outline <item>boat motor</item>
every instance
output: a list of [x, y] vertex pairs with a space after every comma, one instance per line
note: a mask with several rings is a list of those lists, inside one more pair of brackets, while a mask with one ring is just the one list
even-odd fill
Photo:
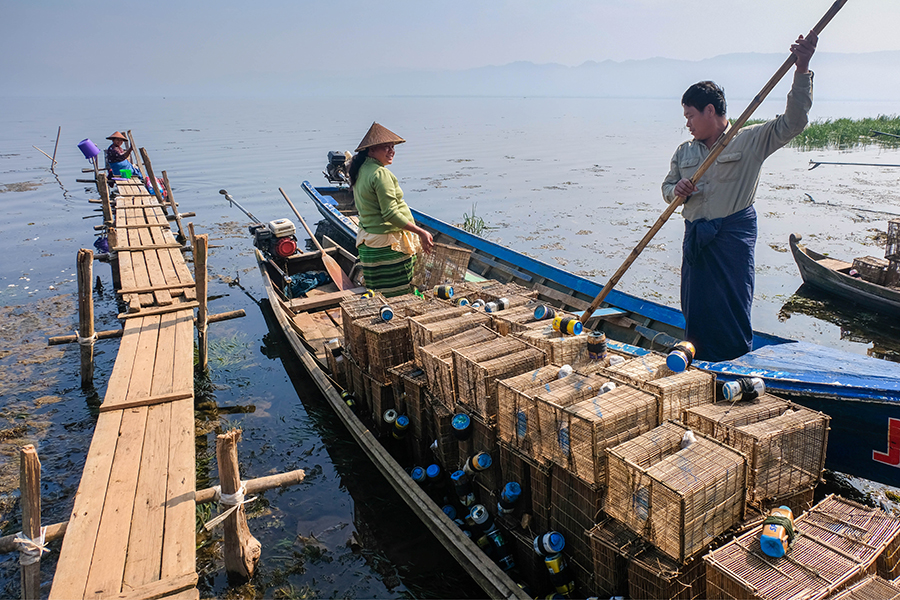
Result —
[[267, 223], [256, 223], [249, 226], [249, 231], [254, 237], [253, 244], [265, 254], [282, 259], [286, 258], [294, 254], [297, 249], [297, 240], [295, 234], [295, 226], [289, 219], [283, 218]]
[[348, 173], [349, 163], [352, 157], [349, 152], [328, 151], [328, 161], [326, 169], [323, 173], [328, 181], [332, 183], [343, 184], [349, 184], [349, 177]]

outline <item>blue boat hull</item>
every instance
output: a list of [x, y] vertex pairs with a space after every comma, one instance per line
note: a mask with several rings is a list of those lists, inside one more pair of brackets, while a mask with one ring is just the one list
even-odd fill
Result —
[[[900, 364], [875, 359], [760, 332], [754, 332], [754, 350], [739, 359], [714, 363], [696, 360], [694, 366], [715, 374], [721, 381], [750, 376], [763, 378], [768, 390], [832, 417], [826, 468], [900, 487]], [[519, 253], [464, 231], [413, 209], [413, 214], [418, 224], [486, 255], [503, 264], [515, 266], [519, 277], [550, 282], [571, 292], [574, 298], [582, 297], [590, 301], [602, 290], [602, 285]], [[607, 309], [623, 311], [635, 320], [639, 317], [651, 327], [677, 337], [685, 325], [681, 311], [614, 290], [606, 298]], [[340, 211], [330, 194], [338, 192], [340, 188], [316, 188], [304, 181], [301, 188], [310, 196], [320, 213], [352, 244], [356, 234], [356, 224]], [[610, 341], [611, 346], [632, 354], [647, 353], [647, 349], [624, 343]]]

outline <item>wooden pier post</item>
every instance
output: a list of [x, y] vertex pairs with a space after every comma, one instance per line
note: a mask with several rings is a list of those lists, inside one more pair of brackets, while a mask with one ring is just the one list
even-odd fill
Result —
[[61, 131], [61, 126], [59, 126], [56, 141], [54, 148], [53, 156], [51, 159], [51, 172], [55, 173], [56, 158], [58, 147]]
[[88, 249], [82, 249], [78, 251], [77, 265], [78, 281], [79, 341], [81, 349], [81, 376], [82, 388], [87, 388], [92, 385], [93, 377], [93, 347], [95, 339], [94, 334], [94, 313], [92, 293], [92, 285], [93, 279], [92, 274], [93, 252]]
[[163, 181], [166, 192], [167, 199], [172, 209], [179, 233], [178, 234], [177, 241], [183, 245], [186, 240], [180, 214], [175, 203], [171, 187], [168, 178], [166, 170], [162, 171]]
[[135, 143], [131, 130], [127, 130], [126, 134], [130, 143], [131, 152], [134, 158], [133, 162], [138, 168], [145, 177], [147, 172], [142, 163], [140, 157], [137, 146]]
[[97, 178], [97, 185], [98, 191], [101, 197], [101, 203], [104, 221], [104, 225], [109, 226], [113, 224], [113, 215], [106, 173], [98, 173]]
[[[224, 523], [224, 557], [226, 572], [231, 576], [246, 580], [252, 577], [261, 555], [261, 544], [249, 531], [244, 507], [240, 505], [227, 517]], [[242, 487], [238, 465], [237, 444], [241, 434], [240, 430], [232, 430], [226, 433], [218, 435], [216, 450], [221, 490], [223, 496], [236, 494]]]
[[140, 154], [147, 171], [146, 175], [148, 176], [151, 183], [151, 187], [158, 203], [166, 216], [169, 214], [167, 208], [166, 203], [162, 197], [162, 193], [152, 168], [152, 165], [147, 152], [145, 148], [140, 148]]
[[[20, 488], [22, 511], [22, 533], [24, 537], [40, 542], [41, 533], [40, 462], [35, 447], [31, 444], [20, 449]], [[41, 598], [40, 587], [40, 560], [41, 550], [29, 549], [26, 553], [20, 554], [22, 598], [26, 600], [37, 600]]]
[[199, 304], [196, 325], [198, 333], [198, 345], [199, 365], [202, 372], [206, 372], [208, 365], [208, 340], [207, 336], [208, 326], [207, 295], [208, 295], [207, 264], [208, 234], [197, 234], [193, 241], [194, 246], [193, 250], [194, 258], [196, 293]]

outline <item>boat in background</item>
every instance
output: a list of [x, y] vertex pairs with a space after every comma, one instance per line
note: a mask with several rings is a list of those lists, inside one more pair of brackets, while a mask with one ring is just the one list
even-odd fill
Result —
[[[758, 377], [764, 379], [767, 390], [832, 416], [827, 468], [871, 480], [898, 486], [900, 480], [900, 364], [885, 361], [761, 332], [754, 332], [753, 351], [737, 359], [719, 362], [695, 361], [694, 366], [715, 374], [718, 380], [733, 380], [743, 377]], [[603, 285], [527, 256], [412, 209], [417, 224], [429, 230], [437, 243], [460, 246], [471, 250], [469, 270], [481, 276], [519, 284], [537, 291], [541, 301], [574, 313], [586, 310]], [[611, 348], [627, 354], [640, 355], [655, 350], [666, 351], [683, 339], [684, 318], [680, 310], [613, 290], [587, 323], [588, 328], [605, 332]], [[336, 233], [338, 243], [353, 250], [358, 225], [351, 191], [345, 186], [316, 187], [304, 180], [301, 187]]]
[[817, 253], [801, 244], [802, 237], [797, 234], [791, 234], [789, 239], [790, 249], [804, 282], [823, 291], [885, 315], [900, 317], [900, 288], [892, 287], [869, 281], [861, 277], [855, 277], [849, 274], [854, 264]]

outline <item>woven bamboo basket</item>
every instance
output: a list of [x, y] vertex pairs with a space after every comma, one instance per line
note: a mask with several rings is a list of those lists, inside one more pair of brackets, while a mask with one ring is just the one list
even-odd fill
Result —
[[392, 387], [395, 399], [395, 404], [402, 413], [407, 415], [410, 421], [407, 437], [414, 461], [419, 464], [430, 458], [428, 448], [434, 439], [432, 434], [433, 424], [430, 413], [431, 408], [427, 390], [427, 378], [423, 369], [414, 362], [410, 361], [389, 369]]
[[500, 459], [500, 469], [503, 486], [510, 482], [518, 482], [522, 489], [522, 493], [512, 515], [515, 520], [519, 521], [525, 514], [530, 515], [535, 531], [545, 531], [549, 525], [550, 497], [550, 465], [539, 461], [522, 453], [516, 448], [504, 442], [498, 442]]
[[421, 253], [417, 255], [416, 263], [413, 271], [412, 284], [420, 290], [428, 290], [439, 284], [461, 281], [465, 278], [471, 253], [471, 249], [439, 243], [435, 243], [432, 253]]
[[889, 263], [887, 259], [868, 256], [853, 259], [852, 266], [859, 274], [862, 280], [880, 285], [884, 283], [886, 273]]
[[546, 364], [546, 356], [542, 351], [512, 338], [505, 337], [493, 341], [466, 348], [453, 350], [454, 371], [456, 375], [457, 402], [469, 408], [476, 414], [486, 419], [496, 419], [498, 410], [497, 397], [497, 379], [504, 379], [536, 369]]
[[529, 329], [513, 334], [527, 343], [543, 350], [547, 355], [550, 362], [554, 364], [563, 365], [567, 364], [573, 367], [578, 367], [591, 363], [587, 347], [588, 336], [590, 332], [586, 331], [580, 335], [567, 335], [553, 330], [551, 326], [548, 324], [543, 327]]
[[383, 420], [383, 413], [389, 409], [395, 408], [394, 397], [390, 384], [386, 384], [368, 375], [363, 374], [364, 384], [366, 386], [368, 402], [371, 408], [371, 417], [377, 431], [382, 433], [387, 433], [387, 428]]
[[444, 405], [448, 410], [455, 409], [456, 403], [456, 389], [453, 362], [453, 348], [465, 348], [499, 338], [499, 334], [484, 326], [480, 326], [475, 328], [438, 341], [421, 348], [421, 365], [425, 371], [429, 387], [436, 400]]
[[366, 342], [368, 349], [369, 373], [373, 378], [383, 383], [388, 383], [390, 379], [388, 369], [413, 359], [409, 329], [406, 318], [396, 317], [388, 321], [384, 321], [377, 317], [370, 319], [368, 323], [364, 321], [361, 327], [366, 337]]
[[594, 570], [594, 594], [602, 596], [629, 596], [628, 572], [628, 563], [635, 553], [645, 545], [644, 541], [636, 534], [615, 519], [605, 518], [595, 525], [588, 533], [590, 538]]
[[715, 401], [715, 376], [711, 374], [692, 368], [680, 373], [674, 373], [665, 366], [665, 355], [653, 353], [640, 357], [634, 358], [623, 363], [606, 368], [604, 372], [614, 379], [632, 384], [657, 396], [659, 403], [659, 423], [672, 419], [681, 420], [682, 410]]
[[797, 527], [807, 537], [813, 538], [847, 556], [851, 556], [869, 572], [874, 572], [887, 579], [892, 579], [900, 575], [900, 519], [889, 516], [879, 509], [870, 508], [839, 496], [829, 495], [815, 506], [795, 521]]
[[497, 382], [498, 411], [498, 437], [526, 455], [541, 460], [540, 441], [540, 433], [535, 396], [554, 382], [558, 381], [559, 366], [551, 364], [520, 375]]
[[534, 537], [538, 535], [521, 527], [518, 519], [500, 515], [497, 519], [498, 525], [502, 528], [504, 536], [510, 545], [518, 573], [535, 593], [552, 589], [547, 568], [542, 557], [535, 552], [533, 546]]
[[409, 318], [409, 326], [416, 362], [422, 363], [421, 348], [438, 341], [472, 329], [480, 325], [490, 326], [490, 316], [466, 307], [453, 307], [439, 310], [415, 317]]
[[684, 563], [679, 563], [652, 546], [648, 546], [636, 556], [628, 562], [628, 595], [633, 598], [651, 598], [663, 600], [695, 600], [709, 597], [706, 585], [706, 565], [700, 556]]
[[361, 327], [363, 319], [375, 317], [379, 314], [380, 307], [386, 304], [386, 300], [380, 293], [376, 293], [372, 298], [366, 298], [362, 296], [351, 296], [341, 301], [341, 315], [344, 332], [344, 351], [351, 356], [361, 368], [365, 369], [368, 365], [368, 355], [365, 334]]
[[451, 422], [453, 414], [447, 407], [439, 403], [434, 403], [432, 407], [433, 429], [434, 441], [436, 445], [436, 455], [437, 459], [446, 472], [451, 473], [461, 467], [457, 441], [452, 432]]
[[492, 328], [502, 335], [509, 335], [520, 332], [526, 331], [532, 328], [541, 328], [548, 324], [548, 320], [538, 320], [534, 318], [534, 309], [541, 304], [540, 302], [529, 298], [525, 304], [489, 314], [492, 322]]
[[370, 410], [370, 405], [368, 401], [368, 391], [366, 388], [363, 371], [356, 361], [349, 355], [345, 355], [346, 362], [348, 391], [352, 392], [356, 398], [357, 410], [360, 414], [364, 414]]
[[785, 600], [800, 598], [815, 600], [826, 598], [859, 580], [866, 575], [867, 567], [854, 556], [849, 554], [807, 534], [807, 529], [802, 524], [803, 516], [794, 523], [804, 533], [795, 538], [795, 542], [787, 554], [780, 558], [772, 558], [762, 553], [759, 545], [760, 527], [754, 528], [704, 557], [707, 568], [707, 595], [711, 598]]
[[580, 478], [594, 485], [606, 486], [607, 469], [606, 448], [613, 447], [647, 432], [657, 426], [656, 400], [654, 396], [631, 386], [621, 385], [613, 390], [581, 401], [565, 408], [547, 404], [542, 405], [541, 418], [541, 431], [553, 433], [542, 438], [542, 449], [558, 464]]
[[896, 600], [900, 599], [900, 585], [896, 582], [889, 581], [877, 576], [868, 576], [861, 581], [832, 597], [830, 600]]
[[591, 580], [593, 578], [593, 562], [590, 539], [588, 532], [600, 520], [606, 494], [606, 488], [593, 485], [559, 468], [553, 468], [551, 478], [552, 498], [550, 516], [550, 528], [564, 534], [566, 541], [564, 553], [566, 557], [588, 568]]
[[539, 441], [531, 443], [533, 451], [538, 451], [543, 459], [563, 465], [568, 462], [561, 449], [569, 444], [569, 432], [560, 430], [564, 423], [556, 416], [559, 410], [596, 396], [602, 386], [610, 380], [606, 377], [594, 375], [583, 375], [576, 372], [562, 379], [548, 384], [534, 395], [534, 404], [537, 415]]
[[538, 292], [512, 282], [504, 283], [493, 280], [486, 280], [481, 282], [466, 282], [465, 286], [461, 286], [460, 290], [465, 292], [467, 299], [471, 302], [478, 299], [488, 302], [495, 302], [500, 298], [504, 297], [510, 300], [510, 308], [523, 305], [536, 298]]
[[766, 394], [756, 400], [733, 403], [722, 402], [685, 409], [683, 418], [685, 425], [738, 449], [748, 457], [749, 464], [748, 485], [748, 501], [758, 504], [768, 499], [783, 497], [816, 485], [823, 472], [830, 420], [829, 416]]
[[890, 260], [885, 273], [884, 285], [897, 288], [900, 288], [900, 258], [896, 258]]
[[647, 433], [607, 450], [609, 495], [607, 503], [607, 513], [643, 536], [667, 555], [678, 561], [685, 561], [712, 542], [716, 537], [738, 523], [744, 516], [747, 461], [743, 454], [717, 441], [697, 433], [695, 442], [683, 449], [679, 446], [688, 429], [674, 422], [666, 422]]
[[900, 260], [900, 219], [892, 219], [888, 221], [887, 238], [885, 252], [885, 258], [894, 261]]

